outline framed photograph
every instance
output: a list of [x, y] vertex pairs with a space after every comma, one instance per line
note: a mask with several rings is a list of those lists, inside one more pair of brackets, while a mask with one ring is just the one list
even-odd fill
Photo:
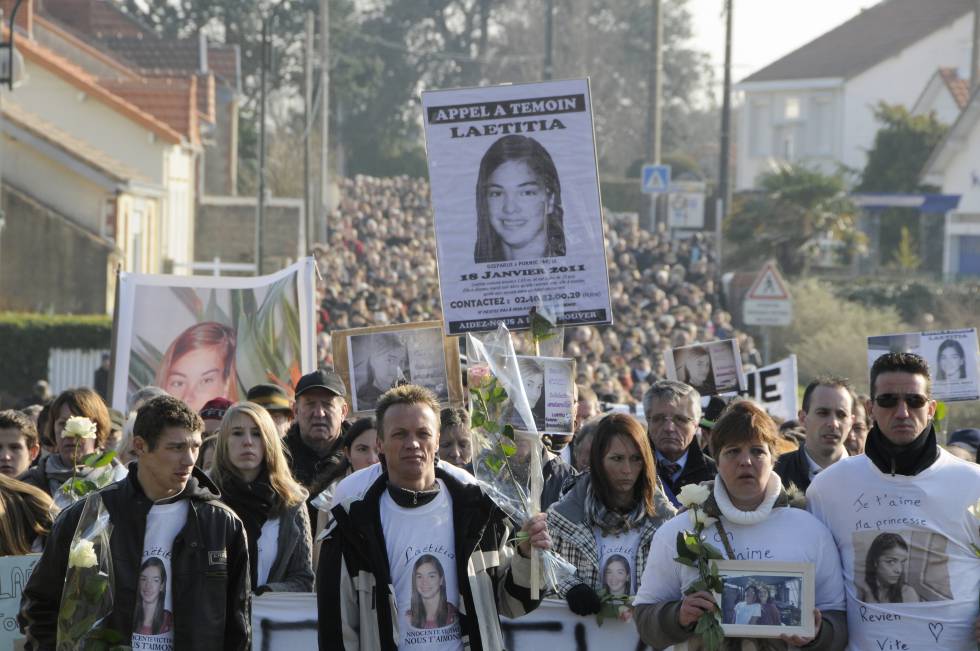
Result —
[[724, 588], [722, 594], [715, 594], [715, 599], [721, 606], [723, 629], [726, 637], [776, 638], [785, 634], [812, 638], [815, 634], [814, 608], [815, 598], [814, 567], [812, 563], [785, 563], [761, 561], [722, 560], [718, 565]]
[[459, 361], [458, 340], [443, 335], [441, 321], [425, 322], [342, 330], [331, 333], [335, 367], [347, 386], [352, 413], [356, 415], [370, 414], [375, 408], [379, 397], [387, 390], [402, 383], [418, 384], [432, 390], [443, 405], [463, 405], [463, 394]]
[[702, 396], [715, 395], [733, 392], [744, 392], [745, 382], [737, 339], [728, 339], [706, 343], [698, 343], [669, 350], [664, 353], [668, 378], [686, 383], [695, 388]]

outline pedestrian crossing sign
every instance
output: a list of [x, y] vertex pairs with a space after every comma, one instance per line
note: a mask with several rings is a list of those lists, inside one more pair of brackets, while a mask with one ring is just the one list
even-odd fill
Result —
[[642, 169], [642, 192], [654, 194], [668, 192], [670, 188], [671, 172], [671, 165], [659, 165], [645, 164]]

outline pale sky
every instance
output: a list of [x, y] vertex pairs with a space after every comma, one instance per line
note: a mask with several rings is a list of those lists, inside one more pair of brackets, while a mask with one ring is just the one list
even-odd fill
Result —
[[[733, 57], [732, 78], [735, 83], [851, 18], [865, 8], [875, 5], [877, 0], [733, 0]], [[723, 77], [725, 25], [722, 16], [723, 0], [690, 0], [688, 6], [694, 18], [694, 35], [692, 43], [696, 48], [711, 53], [719, 85]]]

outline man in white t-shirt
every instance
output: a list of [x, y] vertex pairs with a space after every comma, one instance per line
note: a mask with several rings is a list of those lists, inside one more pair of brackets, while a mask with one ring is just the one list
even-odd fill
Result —
[[548, 549], [551, 543], [543, 513], [530, 519], [521, 529], [529, 538], [513, 546], [510, 520], [475, 484], [462, 482], [434, 464], [439, 438], [439, 402], [428, 389], [405, 384], [385, 392], [377, 403], [376, 417], [385, 470], [362, 496], [337, 503], [332, 512], [337, 522], [322, 546], [317, 578], [320, 650], [396, 649], [418, 651], [454, 651], [504, 648], [498, 616], [518, 617], [534, 609], [539, 603], [530, 596], [531, 548]]
[[[101, 626], [121, 634], [123, 644], [135, 650], [179, 651], [250, 650], [250, 595], [247, 545], [243, 525], [231, 509], [222, 503], [216, 486], [194, 465], [201, 445], [202, 420], [185, 403], [166, 394], [146, 402], [138, 411], [134, 427], [133, 448], [138, 460], [129, 466], [129, 476], [97, 492], [113, 526], [108, 551], [114, 567], [113, 608]], [[56, 649], [57, 620], [70, 549], [83, 508], [92, 495], [65, 510], [55, 523], [40, 560], [23, 593], [19, 622], [27, 637], [27, 650]]]
[[867, 406], [875, 422], [867, 437], [864, 455], [843, 459], [816, 475], [807, 492], [808, 508], [830, 528], [839, 549], [844, 571], [850, 650], [878, 649], [917, 651], [924, 649], [975, 651], [980, 638], [977, 598], [980, 593], [980, 564], [971, 549], [980, 545], [980, 523], [967, 509], [980, 501], [980, 466], [960, 460], [938, 446], [932, 422], [937, 403], [930, 398], [930, 373], [925, 359], [911, 353], [889, 353], [876, 359], [870, 373], [871, 400]]

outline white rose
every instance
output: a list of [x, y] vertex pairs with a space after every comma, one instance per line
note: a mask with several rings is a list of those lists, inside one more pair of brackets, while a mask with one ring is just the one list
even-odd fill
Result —
[[692, 526], [696, 526], [700, 524], [707, 528], [717, 521], [716, 518], [709, 516], [701, 509], [692, 509], [688, 511], [690, 515]]
[[88, 540], [82, 539], [70, 549], [68, 561], [68, 568], [76, 567], [84, 569], [94, 567], [98, 562], [94, 547], [94, 543]]
[[688, 484], [683, 487], [677, 496], [678, 501], [684, 506], [689, 508], [693, 505], [701, 505], [707, 500], [711, 492], [708, 487], [697, 484]]
[[96, 424], [87, 417], [73, 416], [67, 420], [61, 437], [79, 438], [84, 439], [95, 439], [97, 430]]
[[980, 499], [973, 505], [968, 508], [968, 512], [976, 519], [980, 520]]

